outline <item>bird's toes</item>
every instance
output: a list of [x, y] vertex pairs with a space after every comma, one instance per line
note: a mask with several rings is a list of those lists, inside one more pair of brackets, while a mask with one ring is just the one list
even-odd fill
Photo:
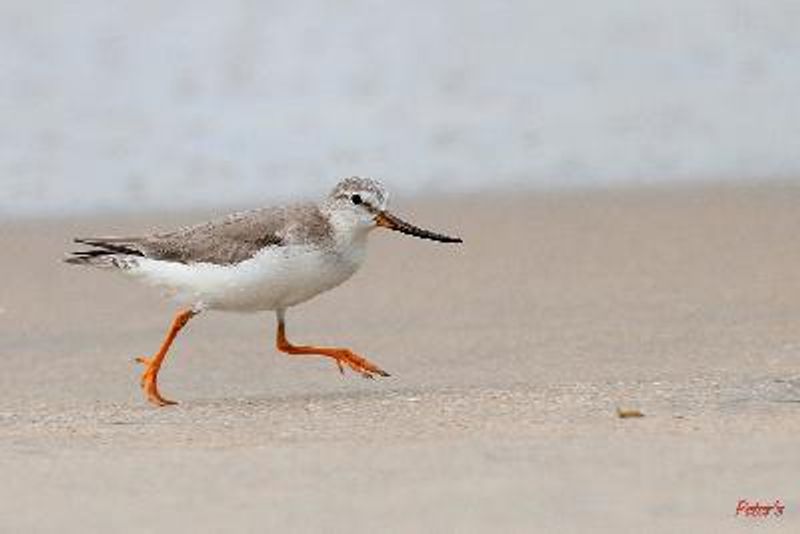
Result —
[[376, 375], [382, 377], [388, 377], [392, 375], [383, 370], [375, 366], [368, 367], [363, 367], [357, 371], [365, 378], [373, 380], [376, 378]]
[[158, 407], [162, 407], [176, 405], [179, 403], [176, 401], [170, 400], [163, 397], [159, 393], [148, 394], [148, 401], [152, 404]]

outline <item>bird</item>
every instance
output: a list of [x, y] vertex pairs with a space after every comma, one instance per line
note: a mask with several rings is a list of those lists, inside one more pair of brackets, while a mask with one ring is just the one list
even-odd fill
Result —
[[375, 179], [354, 176], [340, 180], [329, 194], [319, 202], [299, 202], [240, 211], [221, 218], [171, 231], [132, 237], [78, 237], [73, 241], [81, 246], [64, 258], [65, 263], [114, 271], [163, 290], [179, 307], [159, 348], [152, 356], [135, 358], [145, 366], [139, 381], [148, 402], [159, 407], [178, 404], [161, 394], [158, 384], [159, 372], [176, 337], [192, 318], [208, 310], [251, 313], [274, 312], [277, 320], [275, 344], [278, 351], [291, 355], [312, 355], [330, 358], [343, 375], [346, 367], [367, 378], [391, 376], [380, 367], [348, 348], [292, 344], [286, 336], [286, 311], [340, 285], [354, 275], [364, 262], [368, 235], [379, 227], [419, 238], [445, 243], [463, 243], [462, 239], [423, 229], [403, 220], [388, 210], [389, 194], [381, 182]]

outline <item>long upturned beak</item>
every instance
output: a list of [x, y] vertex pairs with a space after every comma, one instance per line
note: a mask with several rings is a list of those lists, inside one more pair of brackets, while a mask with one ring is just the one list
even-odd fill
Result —
[[409, 235], [424, 239], [447, 243], [463, 243], [462, 239], [432, 232], [418, 227], [402, 220], [386, 211], [381, 211], [376, 214], [375, 219], [377, 226], [386, 228]]

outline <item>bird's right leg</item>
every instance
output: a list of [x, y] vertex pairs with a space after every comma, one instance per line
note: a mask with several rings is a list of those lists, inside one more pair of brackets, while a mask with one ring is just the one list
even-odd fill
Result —
[[344, 365], [346, 365], [366, 378], [372, 378], [376, 375], [387, 377], [390, 375], [371, 362], [348, 349], [342, 348], [293, 345], [286, 337], [285, 328], [284, 311], [278, 311], [277, 316], [278, 320], [276, 340], [276, 346], [279, 351], [292, 355], [312, 355], [323, 356], [331, 358], [335, 361], [341, 373], [344, 373]]
[[146, 368], [141, 377], [141, 386], [150, 402], [158, 407], [174, 404], [178, 403], [164, 398], [160, 393], [158, 389], [157, 379], [160, 368], [174, 340], [179, 332], [188, 322], [191, 318], [199, 312], [192, 309], [187, 309], [177, 313], [167, 334], [158, 351], [154, 356], [149, 358], [145, 357], [136, 358], [137, 361], [146, 365]]

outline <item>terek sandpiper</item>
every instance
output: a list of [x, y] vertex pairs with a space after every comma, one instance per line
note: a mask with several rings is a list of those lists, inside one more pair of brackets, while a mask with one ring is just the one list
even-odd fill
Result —
[[163, 288], [181, 305], [161, 346], [153, 356], [136, 358], [146, 366], [141, 378], [141, 385], [149, 401], [159, 406], [176, 403], [160, 395], [157, 382], [159, 370], [175, 337], [193, 316], [210, 309], [244, 312], [275, 311], [277, 318], [276, 346], [279, 351], [292, 355], [317, 355], [332, 358], [343, 374], [345, 365], [368, 378], [390, 375], [350, 349], [295, 345], [286, 340], [285, 314], [287, 310], [343, 283], [355, 273], [364, 260], [367, 235], [378, 226], [417, 237], [447, 243], [461, 243], [461, 239], [424, 230], [402, 220], [387, 211], [388, 193], [377, 180], [353, 177], [340, 181], [326, 199], [319, 203], [304, 203], [239, 212], [225, 218], [169, 232], [136, 237], [75, 238], [76, 242], [90, 247], [64, 259], [68, 263], [110, 269]]

